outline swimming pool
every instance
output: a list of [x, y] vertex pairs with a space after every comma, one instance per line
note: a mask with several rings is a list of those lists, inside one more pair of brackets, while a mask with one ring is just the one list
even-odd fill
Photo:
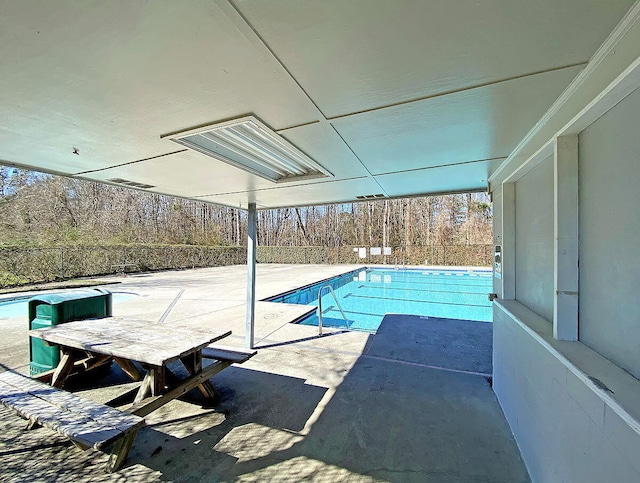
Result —
[[[28, 303], [31, 297], [21, 297], [0, 301], [0, 319], [23, 317], [28, 320]], [[124, 292], [112, 292], [112, 303], [123, 302], [138, 295], [134, 293]]]
[[[488, 322], [492, 320], [492, 309], [487, 294], [492, 291], [492, 272], [487, 270], [432, 270], [410, 269], [397, 270], [391, 269], [369, 268], [352, 272], [267, 299], [267, 301], [318, 306], [318, 292], [325, 285], [331, 286], [348, 320], [345, 322], [331, 294], [326, 289], [322, 298], [323, 314], [323, 325], [370, 332], [376, 332], [385, 314], [390, 313]], [[318, 325], [318, 318], [315, 312], [298, 322], [305, 325]]]

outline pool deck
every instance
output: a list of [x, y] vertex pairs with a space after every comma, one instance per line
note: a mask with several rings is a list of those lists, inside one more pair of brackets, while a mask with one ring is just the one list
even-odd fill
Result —
[[[227, 369], [212, 379], [222, 398], [216, 408], [203, 408], [195, 391], [184, 400], [176, 400], [147, 418], [148, 426], [140, 432], [125, 467], [113, 476], [101, 472], [107, 455], [91, 451], [81, 452], [47, 429], [24, 432], [24, 422], [7, 409], [0, 408], [0, 453], [3, 463], [0, 473], [1, 481], [230, 481], [479, 482], [529, 482], [527, 471], [490, 385], [491, 361], [491, 324], [387, 315], [377, 335], [326, 329], [320, 338], [317, 328], [289, 323], [309, 309], [304, 306], [256, 302], [256, 356], [243, 365]], [[233, 335], [224, 341], [226, 345], [244, 346], [246, 266], [233, 266], [104, 278], [122, 283], [105, 287], [114, 292], [132, 292], [139, 295], [114, 306], [114, 315], [142, 318], [161, 327], [177, 320], [212, 329], [232, 329]], [[258, 264], [256, 294], [261, 299], [359, 268], [355, 266]], [[28, 373], [27, 317], [0, 320], [4, 331], [0, 342], [0, 365]], [[106, 380], [78, 382], [77, 393], [102, 403], [129, 384], [123, 374], [114, 368]]]

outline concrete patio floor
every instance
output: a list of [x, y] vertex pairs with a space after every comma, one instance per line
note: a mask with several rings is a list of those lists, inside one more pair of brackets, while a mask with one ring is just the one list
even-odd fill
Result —
[[[147, 426], [139, 433], [125, 467], [114, 475], [102, 473], [107, 454], [91, 451], [81, 452], [62, 437], [46, 429], [24, 432], [25, 423], [10, 410], [0, 408], [0, 481], [244, 481], [481, 482], [526, 482], [530, 481], [516, 445], [490, 386], [491, 360], [491, 324], [388, 315], [376, 335], [327, 329], [320, 338], [315, 327], [290, 324], [309, 308], [258, 301], [256, 320], [257, 355], [243, 365], [230, 367], [211, 380], [222, 395], [216, 407], [204, 408], [197, 390], [146, 417]], [[122, 283], [105, 287], [114, 292], [132, 292], [139, 296], [114, 304], [114, 315], [141, 318], [158, 325], [158, 330], [177, 322], [234, 331], [223, 343], [240, 347], [244, 346], [246, 266], [233, 266], [108, 278]], [[357, 268], [350, 266], [260, 264], [257, 268], [257, 295], [260, 299]], [[0, 339], [0, 365], [28, 373], [27, 315], [22, 318], [0, 319], [4, 334]], [[69, 388], [85, 397], [102, 402], [134, 384], [114, 365], [109, 376], [100, 380], [76, 380]]]

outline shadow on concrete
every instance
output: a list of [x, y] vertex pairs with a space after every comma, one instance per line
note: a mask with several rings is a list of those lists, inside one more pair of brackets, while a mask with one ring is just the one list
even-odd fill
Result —
[[[454, 343], [464, 327], [460, 323], [435, 319], [406, 320], [398, 315], [386, 318], [376, 336], [370, 336], [369, 353], [350, 359], [348, 372], [343, 371], [345, 355], [303, 349], [294, 344], [267, 351], [259, 366], [303, 375], [299, 377], [233, 366], [215, 376], [212, 381], [222, 396], [215, 411], [206, 411], [186, 402], [157, 415], [140, 433], [134, 445], [127, 466], [115, 475], [98, 474], [107, 456], [91, 451], [83, 453], [72, 447], [55, 445], [59, 435], [41, 429], [26, 434], [14, 418], [2, 413], [2, 423], [13, 447], [33, 446], [33, 433], [44, 431], [38, 442], [51, 445], [28, 454], [17, 452], [3, 455], [3, 476], [12, 479], [60, 481], [269, 481], [288, 482], [307, 481], [468, 482], [529, 482], [528, 475], [493, 392], [484, 377], [470, 373], [434, 369], [431, 365], [440, 365], [446, 369], [487, 371], [486, 360], [492, 349], [482, 342], [487, 326], [473, 325], [464, 343]], [[330, 389], [309, 383], [310, 379], [327, 374], [336, 382]], [[188, 400], [198, 404], [197, 394], [191, 393]]]
[[486, 322], [392, 314], [385, 316], [369, 347], [368, 355], [397, 360], [435, 366], [455, 370], [484, 373], [488, 376], [492, 374], [492, 323]]
[[[72, 446], [72, 442], [68, 441], [58, 441], [49, 443], [45, 443], [37, 444], [32, 446], [28, 446], [17, 448], [5, 450], [0, 450], [0, 457], [4, 458], [5, 457], [10, 455], [14, 455], [22, 453], [27, 453], [53, 447], [60, 446]], [[7, 440], [6, 443], [7, 445], [16, 446], [15, 441], [15, 437], [11, 440]]]
[[329, 337], [339, 335], [344, 333], [348, 333], [350, 331], [343, 330], [341, 331], [334, 331], [329, 333], [325, 333], [320, 335], [313, 336], [286, 341], [266, 344], [261, 343], [255, 347], [256, 350], [278, 347], [304, 342], [307, 342]]
[[[83, 452], [72, 446], [66, 438], [45, 428], [25, 431], [26, 423], [11, 410], [0, 407], [2, 440], [0, 451], [3, 463], [2, 481], [149, 481], [149, 470], [162, 480], [183, 481], [191, 477], [196, 481], [218, 481], [221, 469], [234, 467], [239, 457], [212, 449], [224, 438], [223, 447], [236, 447], [239, 451], [268, 453], [273, 448], [274, 436], [285, 438], [295, 437], [295, 433], [301, 431], [328, 389], [308, 384], [302, 379], [235, 367], [225, 369], [224, 381], [214, 380], [221, 396], [219, 404], [215, 411], [200, 411], [190, 416], [181, 415], [180, 411], [204, 401], [197, 391], [192, 391], [187, 398], [191, 404], [179, 400], [177, 412], [175, 406], [139, 432], [125, 468], [114, 475], [101, 474], [108, 455], [91, 450]], [[209, 471], [219, 476], [202, 479]], [[265, 436], [256, 439], [255, 431]], [[229, 441], [229, 433], [234, 433]]]
[[[491, 326], [473, 322], [432, 319], [407, 320], [403, 317], [389, 316], [371, 341], [369, 353], [358, 358], [334, 392], [319, 388], [311, 389], [299, 379], [236, 368], [222, 373], [213, 380], [225, 396], [218, 409], [227, 416], [222, 424], [187, 437], [190, 465], [185, 473], [158, 458], [153, 468], [163, 473], [162, 479], [185, 481], [340, 481], [439, 482], [486, 481], [512, 483], [530, 481], [517, 447], [491, 388], [485, 378], [475, 374], [437, 370], [428, 366], [436, 363], [448, 369], [490, 372]], [[328, 371], [325, 355], [308, 351], [300, 365]], [[416, 335], [423, 343], [420, 349], [414, 349]], [[405, 330], [412, 331], [413, 337], [401, 338]], [[468, 334], [462, 334], [465, 324], [469, 326]], [[165, 453], [163, 457], [169, 462], [175, 461]], [[452, 343], [459, 336], [464, 341]]]

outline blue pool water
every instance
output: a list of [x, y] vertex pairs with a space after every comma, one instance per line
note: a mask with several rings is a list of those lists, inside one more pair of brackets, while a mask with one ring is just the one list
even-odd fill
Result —
[[[5, 301], [0, 301], [0, 319], [8, 318], [23, 317], [28, 320], [28, 302], [31, 297], [25, 297], [21, 298], [12, 299]], [[121, 292], [112, 292], [112, 303], [115, 304], [132, 298], [137, 295], [133, 293]]]
[[[331, 285], [348, 321], [345, 322], [331, 294], [326, 289], [322, 298], [323, 316], [323, 325], [372, 332], [377, 330], [385, 314], [401, 314], [480, 321], [492, 321], [491, 304], [488, 300], [488, 295], [492, 290], [492, 275], [490, 271], [432, 270], [409, 269], [405, 270], [383, 269], [366, 269], [348, 273], [344, 275], [271, 298], [269, 301], [314, 306], [318, 306], [318, 290], [327, 284]], [[299, 322], [306, 325], [318, 325], [318, 318], [316, 312]]]

